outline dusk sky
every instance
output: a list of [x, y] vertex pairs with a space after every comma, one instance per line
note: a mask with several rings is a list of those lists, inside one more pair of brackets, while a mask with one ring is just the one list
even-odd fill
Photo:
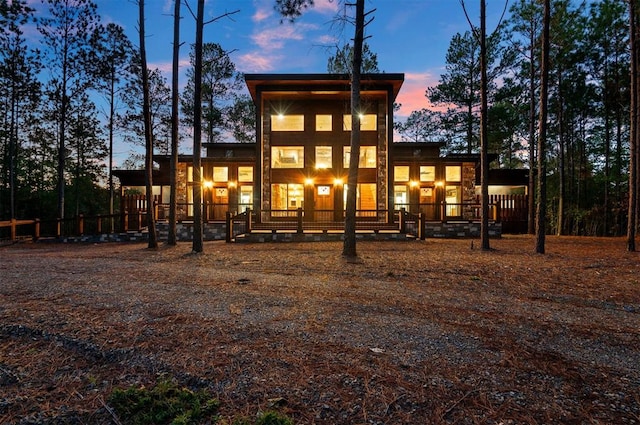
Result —
[[[205, 21], [236, 10], [236, 14], [207, 25], [204, 34], [205, 42], [218, 42], [226, 51], [234, 50], [231, 56], [239, 70], [244, 73], [326, 73], [327, 58], [335, 52], [330, 46], [346, 44], [353, 35], [353, 27], [348, 25], [343, 28], [331, 22], [343, 12], [340, 0], [316, 0], [315, 5], [293, 24], [286, 22], [280, 23], [281, 18], [274, 10], [274, 0], [231, 0], [225, 1], [207, 0], [205, 12]], [[405, 82], [398, 99], [403, 106], [399, 116], [406, 116], [413, 110], [426, 107], [425, 89], [437, 82], [445, 64], [445, 54], [454, 33], [468, 30], [469, 26], [459, 0], [366, 0], [366, 11], [374, 10], [373, 21], [366, 29], [367, 42], [373, 52], [377, 54], [380, 71], [405, 74]], [[150, 66], [160, 68], [170, 75], [172, 47], [173, 0], [147, 0], [148, 61]], [[137, 7], [135, 2], [123, 0], [98, 0], [98, 8], [104, 22], [116, 22], [125, 28], [128, 35], [137, 45]], [[194, 19], [183, 5], [182, 38], [185, 44], [181, 49], [182, 69], [188, 66], [189, 45], [195, 38]], [[498, 21], [504, 7], [504, 1], [488, 1], [488, 25]], [[479, 0], [466, 0], [465, 4], [473, 21], [477, 24], [479, 12]], [[195, 14], [196, 0], [190, 0], [191, 4]]]
[[[341, 26], [335, 23], [336, 17], [344, 14], [343, 0], [315, 0], [315, 4], [293, 23], [281, 19], [274, 9], [275, 0], [206, 0], [205, 22], [229, 12], [239, 11], [205, 26], [204, 41], [219, 43], [226, 51], [233, 51], [231, 57], [241, 73], [327, 73], [327, 59], [334, 54], [336, 45], [343, 45], [351, 40], [354, 30], [352, 25]], [[366, 41], [377, 56], [380, 72], [405, 73], [405, 81], [396, 102], [403, 104], [396, 118], [403, 121], [412, 111], [430, 106], [424, 94], [427, 87], [435, 85], [444, 71], [446, 51], [454, 34], [466, 32], [470, 27], [459, 0], [366, 0], [366, 11], [375, 11], [368, 17], [374, 19], [366, 28]], [[146, 0], [147, 59], [149, 67], [161, 69], [169, 82], [171, 77], [173, 26], [173, 0]], [[138, 8], [135, 0], [96, 0], [103, 24], [114, 22], [122, 26], [133, 43], [138, 46]], [[186, 84], [185, 71], [189, 65], [189, 49], [195, 38], [194, 18], [183, 4], [181, 28], [181, 85]], [[496, 27], [505, 6], [504, 0], [487, 2], [487, 25], [489, 30]], [[464, 0], [473, 24], [479, 24], [479, 0]], [[131, 148], [118, 144], [116, 155], [118, 163]], [[47, 9], [37, 0], [30, 0], [40, 16]], [[196, 0], [188, 0], [195, 14]], [[354, 11], [350, 8], [347, 12], [352, 17]]]

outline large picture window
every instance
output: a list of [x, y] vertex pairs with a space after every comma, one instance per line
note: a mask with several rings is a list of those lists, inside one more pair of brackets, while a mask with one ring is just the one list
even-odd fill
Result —
[[272, 168], [304, 168], [304, 146], [276, 146], [272, 148], [272, 160], [271, 162]]
[[[360, 146], [359, 168], [376, 168], [376, 146]], [[350, 167], [349, 166], [351, 146], [345, 146], [343, 152], [343, 167], [346, 168]]]
[[[364, 114], [359, 116], [360, 122], [360, 131], [373, 131], [377, 130], [377, 114]], [[352, 127], [352, 118], [351, 114], [343, 114], [343, 131], [351, 131]]]
[[284, 210], [296, 210], [304, 207], [304, 186], [301, 184], [288, 184], [271, 184], [271, 201], [272, 215], [277, 216], [289, 216]]
[[[368, 216], [375, 217], [377, 213], [376, 208], [377, 208], [376, 199], [376, 183], [363, 183], [356, 186], [356, 202], [357, 216]], [[348, 185], [344, 185], [344, 207], [346, 210], [346, 205]]]
[[304, 115], [283, 115], [280, 114], [276, 115], [271, 115], [271, 131], [304, 131]]

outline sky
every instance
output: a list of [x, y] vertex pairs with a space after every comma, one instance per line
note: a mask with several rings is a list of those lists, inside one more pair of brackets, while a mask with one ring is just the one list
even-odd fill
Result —
[[[351, 25], [340, 25], [335, 22], [335, 17], [344, 14], [343, 0], [315, 0], [315, 5], [293, 23], [283, 22], [274, 9], [275, 0], [207, 0], [205, 4], [205, 21], [219, 17], [228, 12], [239, 12], [205, 25], [203, 41], [219, 43], [226, 51], [233, 51], [231, 56], [239, 71], [245, 73], [326, 73], [328, 57], [334, 54], [336, 44], [341, 46], [352, 38], [354, 29]], [[381, 72], [405, 73], [405, 82], [397, 101], [403, 105], [399, 116], [408, 116], [411, 111], [427, 107], [425, 88], [435, 85], [444, 69], [446, 51], [454, 33], [468, 31], [469, 25], [459, 0], [367, 0], [366, 8], [373, 20], [366, 28], [367, 43], [376, 55]], [[146, 0], [147, 59], [151, 68], [159, 68], [170, 76], [172, 54], [173, 24], [173, 0]], [[122, 26], [130, 38], [138, 44], [137, 4], [128, 0], [97, 0], [98, 11], [105, 23], [114, 22]], [[182, 6], [181, 39], [185, 43], [181, 48], [181, 69], [188, 67], [189, 45], [195, 40], [194, 17]], [[487, 1], [488, 26], [499, 19], [504, 7], [504, 0]], [[477, 25], [479, 13], [479, 0], [466, 0], [465, 4], [472, 20]], [[190, 0], [194, 14], [197, 1]]]
[[[241, 73], [326, 73], [328, 58], [334, 54], [336, 45], [342, 46], [352, 38], [354, 29], [350, 24], [341, 25], [336, 22], [336, 17], [344, 15], [344, 0], [315, 0], [315, 4], [293, 23], [281, 19], [274, 9], [275, 0], [205, 0], [205, 22], [219, 17], [228, 12], [236, 12], [208, 24], [204, 27], [204, 42], [217, 42], [228, 52]], [[445, 69], [445, 55], [453, 35], [470, 30], [460, 0], [366, 0], [365, 8], [371, 21], [366, 28], [366, 41], [377, 56], [380, 72], [405, 74], [405, 81], [396, 101], [402, 105], [396, 116], [400, 121], [414, 111], [430, 106], [424, 94], [427, 88], [436, 85]], [[171, 72], [173, 29], [173, 0], [146, 0], [147, 61], [150, 68], [160, 68], [170, 82]], [[94, 0], [98, 6], [98, 12], [104, 25], [111, 22], [119, 24], [134, 44], [138, 45], [138, 6], [135, 0]], [[184, 74], [189, 65], [189, 50], [195, 38], [195, 19], [183, 4], [181, 14], [181, 70], [180, 85], [186, 84]], [[505, 0], [487, 0], [487, 29], [494, 28], [503, 12]], [[463, 0], [472, 21], [476, 26], [479, 21], [479, 0]], [[197, 0], [188, 0], [195, 14]], [[353, 7], [346, 12], [353, 17]], [[36, 8], [44, 12], [42, 5]]]

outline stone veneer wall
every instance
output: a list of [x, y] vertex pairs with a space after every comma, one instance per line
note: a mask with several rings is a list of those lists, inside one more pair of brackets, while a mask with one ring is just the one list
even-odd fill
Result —
[[177, 172], [176, 197], [176, 201], [178, 205], [177, 220], [184, 220], [187, 216], [187, 212], [184, 207], [187, 203], [187, 192], [188, 188], [187, 181], [187, 163], [178, 163]]
[[[271, 164], [271, 146], [270, 148], [271, 122], [270, 118], [271, 110], [268, 102], [264, 102], [262, 118], [262, 144], [261, 148], [262, 156], [262, 167], [261, 174], [262, 178], [261, 197], [261, 210], [266, 211], [272, 210], [270, 202], [271, 198], [270, 194], [271, 188], [270, 172]], [[262, 217], [262, 220], [266, 220], [268, 217]]]
[[[470, 203], [474, 202], [475, 198], [475, 179], [476, 167], [474, 163], [463, 163], [461, 172], [462, 174], [462, 203]], [[473, 212], [472, 207], [466, 206], [463, 211], [463, 219], [469, 219], [473, 218]]]
[[[266, 231], [257, 232], [238, 238], [236, 242], [291, 242], [342, 241], [345, 235], [341, 231], [331, 232], [310, 232], [302, 234], [297, 234], [293, 232], [275, 232]], [[480, 238], [480, 222], [453, 221], [445, 223], [426, 222], [425, 238]], [[42, 238], [41, 242], [52, 241], [68, 243], [134, 242], [146, 242], [148, 238], [148, 232], [137, 231], [125, 233], [78, 236], [59, 239]], [[390, 240], [397, 241], [414, 240], [416, 238], [395, 232], [358, 232], [356, 238], [363, 240]], [[209, 241], [226, 240], [226, 223], [206, 223], [203, 228], [204, 240]], [[192, 241], [193, 223], [177, 223], [177, 237], [179, 241]], [[491, 222], [488, 235], [492, 238], [500, 238], [502, 233], [502, 223]], [[157, 224], [159, 242], [166, 241], [168, 234], [168, 223], [161, 222]]]
[[382, 210], [388, 209], [387, 198], [388, 195], [387, 190], [388, 166], [387, 168], [389, 147], [387, 137], [387, 120], [386, 103], [379, 101], [377, 114], [378, 118], [378, 135], [377, 158], [377, 192], [377, 209]]

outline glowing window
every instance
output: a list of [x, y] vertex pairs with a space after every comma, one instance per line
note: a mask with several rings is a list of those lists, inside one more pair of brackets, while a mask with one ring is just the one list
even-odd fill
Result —
[[253, 180], [253, 167], [249, 166], [239, 166], [238, 169], [238, 181], [241, 182], [252, 182]]
[[[368, 216], [375, 215], [377, 206], [376, 203], [376, 183], [364, 183], [356, 185], [356, 202], [357, 216]], [[344, 207], [346, 208], [348, 185], [344, 185]]]
[[[360, 122], [360, 127], [361, 131], [373, 131], [377, 130], [377, 114], [364, 114], [359, 116]], [[352, 118], [350, 114], [345, 114], [343, 117], [343, 131], [351, 131], [352, 127]]]
[[227, 182], [228, 180], [228, 167], [215, 167], [214, 165], [213, 170], [213, 181], [216, 182]]
[[[360, 149], [359, 168], [376, 168], [376, 146], [361, 146]], [[343, 165], [345, 169], [349, 167], [350, 154], [351, 146], [345, 146], [343, 153]]]
[[[192, 166], [188, 166], [187, 169], [187, 182], [191, 182], [190, 183], [194, 182], [194, 170]], [[200, 180], [202, 180], [203, 172], [203, 167], [201, 167], [200, 170]]]
[[447, 185], [445, 188], [445, 196], [446, 210], [445, 212], [446, 216], [461, 216], [461, 210], [462, 194], [460, 186]]
[[407, 208], [409, 203], [409, 195], [407, 185], [394, 185], [394, 207], [397, 211], [402, 208]]
[[239, 200], [238, 198], [239, 203], [238, 207], [239, 211], [244, 212], [248, 208], [252, 208], [253, 198], [253, 186], [243, 185], [239, 189]]
[[435, 181], [435, 166], [420, 166], [420, 181], [425, 182], [431, 182]]
[[321, 169], [332, 168], [332, 146], [315, 146], [315, 168]]
[[315, 115], [316, 121], [316, 131], [332, 131], [332, 115], [320, 114]]
[[446, 166], [445, 171], [445, 178], [447, 182], [460, 182], [461, 180], [461, 167], [459, 166]]
[[394, 177], [395, 181], [402, 182], [410, 181], [409, 180], [409, 166], [394, 166]]
[[304, 205], [304, 186], [301, 184], [273, 184], [271, 187], [271, 194], [272, 214], [277, 215], [277, 210], [294, 210], [298, 208], [302, 208]]
[[277, 147], [272, 147], [272, 161], [271, 159], [272, 168], [304, 168], [304, 147], [300, 146], [279, 146]]
[[271, 115], [271, 131], [304, 131], [304, 115]]

